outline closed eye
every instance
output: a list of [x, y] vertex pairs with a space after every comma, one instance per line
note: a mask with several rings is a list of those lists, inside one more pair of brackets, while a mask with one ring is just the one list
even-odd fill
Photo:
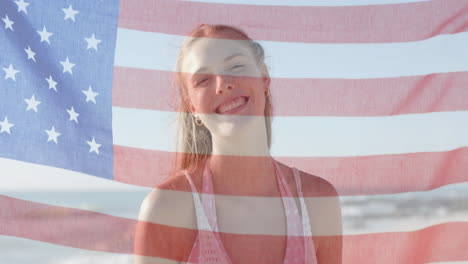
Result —
[[232, 69], [237, 68], [241, 68], [245, 65], [237, 65], [231, 68]]
[[203, 83], [209, 79], [204, 79], [200, 81], [195, 84], [197, 86]]

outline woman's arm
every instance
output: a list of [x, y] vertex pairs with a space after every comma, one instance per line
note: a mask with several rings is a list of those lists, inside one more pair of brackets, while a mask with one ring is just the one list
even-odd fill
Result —
[[304, 173], [302, 184], [304, 191], [304, 196], [308, 210], [314, 244], [315, 242], [317, 248], [316, 253], [318, 264], [326, 263], [327, 264], [342, 264], [342, 217], [339, 196], [334, 186], [329, 182], [322, 178], [310, 174]]
[[[158, 224], [161, 222], [171, 218], [172, 213], [177, 206], [170, 208], [170, 202], [166, 194], [167, 190], [154, 189], [145, 199], [141, 205], [135, 234], [134, 248], [135, 264], [175, 264], [180, 263], [173, 259], [179, 259], [174, 253], [176, 246], [173, 240], [173, 233], [170, 226]], [[172, 201], [173, 205], [177, 202]]]
[[[342, 225], [341, 210], [339, 198], [337, 195], [335, 196], [326, 197], [323, 201], [323, 208], [320, 212], [325, 219], [327, 219], [327, 223], [324, 227], [324, 231], [323, 236], [318, 237], [319, 244], [318, 246], [317, 257], [318, 263], [341, 264], [342, 262]], [[331, 186], [330, 192], [336, 193], [335, 189]]]

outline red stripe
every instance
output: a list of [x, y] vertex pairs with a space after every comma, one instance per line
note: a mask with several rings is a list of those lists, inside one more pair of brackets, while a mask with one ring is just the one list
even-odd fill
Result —
[[177, 90], [173, 88], [171, 84], [173, 77], [172, 73], [153, 70], [131, 68], [114, 66], [112, 96], [112, 105], [114, 106], [131, 108], [146, 109], [165, 111], [175, 111], [176, 94], [172, 93]]
[[169, 174], [175, 156], [171, 153], [163, 151], [157, 151], [114, 145], [113, 151], [114, 155], [114, 180], [125, 183], [142, 186], [155, 187], [165, 179]]
[[14, 236], [66, 246], [99, 251], [131, 254], [132, 252], [136, 221], [118, 217], [110, 216], [105, 214], [42, 204], [18, 199], [0, 195], [0, 235]]
[[[146, 243], [136, 243], [135, 253], [141, 255], [156, 256], [185, 261], [192, 244], [196, 235], [196, 230], [140, 222], [136, 234], [137, 221], [81, 210], [47, 205], [26, 201], [0, 195], [0, 235], [13, 236], [78, 248], [108, 252], [131, 254], [134, 250], [135, 233], [138, 240]], [[468, 260], [468, 253], [466, 247], [468, 223], [462, 222], [452, 222], [437, 225], [411, 232], [393, 232], [343, 236], [343, 259], [348, 263], [406, 263], [410, 264], [437, 261]], [[272, 248], [284, 244], [286, 238], [282, 235], [246, 235], [219, 233], [225, 241], [225, 245], [229, 244], [230, 239], [243, 239], [242, 248], [234, 248], [234, 252], [243, 252], [257, 256]], [[336, 240], [340, 240], [341, 236], [313, 236], [314, 242], [318, 247], [318, 254], [336, 255]], [[181, 247], [186, 257], [179, 257]], [[145, 233], [146, 240], [140, 240]]]
[[452, 261], [468, 260], [468, 252], [466, 244], [468, 237], [468, 232], [463, 231], [468, 229], [468, 223], [464, 222], [452, 222], [432, 226], [420, 230], [409, 232], [394, 232], [343, 236], [344, 249], [343, 258], [347, 263], [375, 263], [384, 264], [388, 263], [411, 264], [415, 264], [431, 262]]
[[[272, 79], [270, 89], [273, 101], [274, 116], [377, 116], [448, 111], [468, 110], [468, 100], [460, 100], [460, 98], [468, 98], [468, 90], [465, 85], [468, 81], [468, 72], [453, 72], [408, 77], [368, 79], [286, 79], [280, 78]], [[113, 85], [113, 105], [121, 107], [145, 109], [164, 111], [176, 111], [177, 94], [171, 85], [173, 72], [169, 72], [119, 67], [115, 67]]]
[[[450, 151], [442, 152], [415, 153], [386, 155], [378, 155], [359, 157], [274, 157], [285, 165], [293, 166], [303, 171], [323, 178], [331, 182], [341, 196], [384, 194], [429, 190], [453, 183], [459, 183], [468, 181], [468, 148], [464, 147]], [[153, 187], [159, 184], [169, 173], [172, 164], [174, 153], [138, 149], [114, 145], [114, 179], [121, 182]], [[191, 191], [187, 189], [182, 191]]]
[[323, 7], [311, 6], [301, 7], [244, 5], [238, 4], [215, 4], [195, 2], [166, 0], [122, 0], [120, 6], [119, 27], [138, 30], [180, 35], [186, 35], [191, 31], [195, 24], [201, 23], [214, 24], [227, 24], [239, 27], [245, 30], [253, 39], [296, 42], [335, 43], [375, 43], [415, 41], [429, 38], [442, 34], [450, 34], [464, 32], [468, 29], [468, 24], [465, 19], [468, 12], [468, 2], [464, 0], [443, 0], [398, 4], [359, 6], [343, 6]]

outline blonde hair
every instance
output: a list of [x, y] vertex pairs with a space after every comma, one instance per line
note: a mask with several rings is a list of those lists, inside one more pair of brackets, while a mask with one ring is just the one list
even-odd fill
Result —
[[[183, 43], [178, 55], [175, 68], [175, 75], [172, 84], [174, 91], [178, 91], [180, 100], [177, 103], [177, 114], [176, 151], [174, 160], [171, 171], [170, 176], [176, 175], [179, 171], [184, 170], [191, 172], [195, 171], [199, 162], [204, 162], [211, 155], [212, 147], [212, 137], [210, 131], [203, 125], [198, 127], [195, 123], [195, 117], [191, 113], [188, 103], [189, 100], [187, 91], [181, 70], [184, 58], [195, 41], [199, 38], [205, 37], [216, 38], [218, 33], [228, 33], [230, 37], [223, 36], [223, 39], [230, 38], [238, 40], [246, 40], [248, 46], [251, 50], [256, 60], [257, 65], [262, 72], [262, 76], [270, 78], [266, 64], [264, 50], [260, 44], [249, 38], [245, 32], [240, 29], [231, 26], [223, 25], [218, 25], [198, 24], [192, 31], [189, 36]], [[266, 97], [264, 114], [266, 123], [268, 148], [270, 149], [271, 145], [271, 131], [272, 115], [271, 94], [268, 87], [269, 96]]]

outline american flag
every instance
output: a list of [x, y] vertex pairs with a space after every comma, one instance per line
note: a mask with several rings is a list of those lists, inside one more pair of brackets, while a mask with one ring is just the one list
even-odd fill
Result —
[[[468, 33], [468, 2], [464, 0], [350, 0], [346, 1], [292, 0], [213, 0], [197, 1], [151, 0], [92, 1], [2, 0], [0, 4], [0, 233], [0, 263], [133, 263], [135, 229], [140, 205], [145, 196], [168, 175], [175, 149], [172, 143], [176, 102], [170, 86], [177, 52], [186, 34], [197, 24], [227, 24], [241, 28], [265, 48], [270, 74], [274, 111], [272, 156], [284, 163], [325, 179], [333, 184], [340, 196], [343, 220], [343, 263], [468, 263], [468, 150]], [[162, 252], [160, 258], [169, 258], [169, 252]]]

